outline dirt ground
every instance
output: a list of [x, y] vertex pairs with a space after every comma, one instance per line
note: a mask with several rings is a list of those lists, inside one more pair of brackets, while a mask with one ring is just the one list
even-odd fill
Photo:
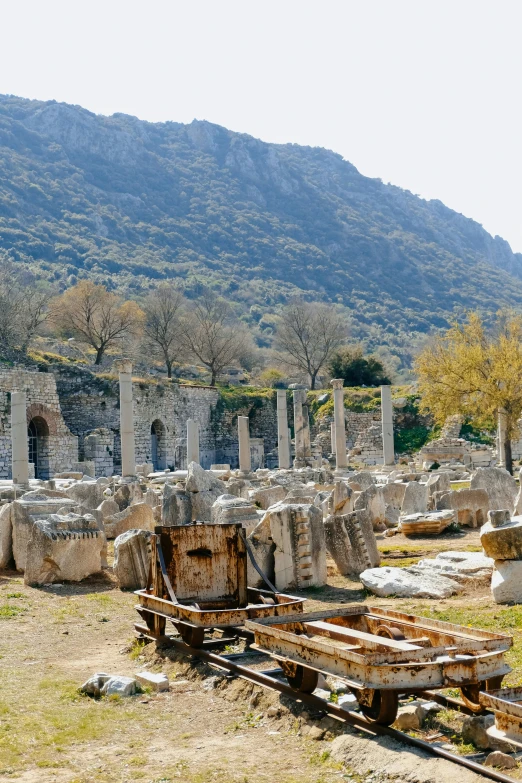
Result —
[[[345, 729], [319, 722], [328, 731], [321, 741], [307, 737], [308, 725], [321, 720], [321, 716], [302, 716], [302, 706], [240, 680], [215, 678], [215, 670], [177, 659], [173, 653], [156, 652], [154, 645], [134, 645], [135, 597], [118, 589], [109, 571], [81, 583], [35, 589], [25, 586], [19, 573], [0, 570], [0, 780], [30, 783], [122, 783], [135, 780], [158, 783], [182, 780], [191, 783], [267, 783], [330, 783], [341, 780], [399, 780], [360, 769], [351, 769], [348, 762], [334, 759], [330, 753], [334, 737]], [[516, 645], [508, 657], [514, 670], [508, 681], [512, 684], [522, 683], [522, 618], [517, 608], [500, 608], [493, 604], [486, 588], [440, 602], [369, 598], [360, 584], [338, 576], [331, 565], [328, 587], [306, 591], [306, 610], [360, 602], [397, 607], [466, 624], [507, 630], [515, 635]], [[78, 694], [77, 687], [95, 672], [132, 675], [144, 668], [169, 674], [171, 691], [158, 695], [147, 693], [128, 699], [93, 700]], [[447, 549], [478, 549], [476, 530], [463, 535], [419, 539], [379, 538], [383, 559], [398, 565]], [[437, 781], [449, 781], [453, 774], [439, 769]], [[445, 732], [450, 736], [455, 716], [447, 715]], [[378, 771], [379, 747], [376, 743], [373, 769]], [[278, 706], [279, 716], [268, 717], [269, 706]]]

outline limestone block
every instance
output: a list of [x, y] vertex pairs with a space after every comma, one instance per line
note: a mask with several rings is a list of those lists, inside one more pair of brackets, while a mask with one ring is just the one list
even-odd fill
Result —
[[380, 562], [380, 556], [378, 552], [370, 516], [366, 510], [362, 510], [343, 515], [336, 515], [328, 517], [325, 521], [325, 537], [327, 550], [342, 575], [358, 575], [366, 569], [377, 567]]
[[130, 529], [116, 538], [114, 546], [114, 572], [117, 578], [120, 588], [133, 590], [144, 589], [147, 585], [151, 554], [151, 532], [144, 530]]
[[246, 479], [233, 478], [226, 482], [226, 492], [230, 494], [234, 495], [238, 497], [248, 498], [250, 492], [252, 488], [252, 483]]
[[11, 508], [12, 504], [8, 503], [0, 507], [0, 568], [6, 568], [12, 560], [13, 554], [13, 540], [12, 529]]
[[80, 581], [90, 575], [102, 570], [102, 551], [105, 545], [105, 536], [97, 527], [95, 519], [86, 515], [82, 517], [71, 513], [66, 516], [52, 515], [46, 520], [38, 520], [32, 524], [30, 537], [27, 546], [24, 576], [24, 582], [30, 585], [66, 581]]
[[450, 477], [448, 473], [432, 473], [427, 482], [427, 486], [430, 498], [434, 492], [447, 491], [451, 491]]
[[[279, 485], [263, 487], [248, 490], [248, 497], [251, 501], [262, 509], [266, 510], [271, 506], [283, 500], [286, 495], [285, 489]], [[228, 487], [227, 485], [227, 491], [230, 491]]]
[[403, 502], [406, 489], [406, 483], [402, 482], [394, 482], [383, 485], [382, 490], [383, 496], [386, 504], [391, 506], [400, 510]]
[[102, 502], [97, 509], [102, 514], [102, 521], [109, 516], [119, 513], [120, 510], [118, 504], [111, 498], [105, 498]]
[[340, 513], [345, 514], [349, 513], [353, 510], [354, 496], [353, 490], [350, 487], [345, 481], [335, 481], [331, 497], [331, 514]]
[[386, 525], [386, 505], [384, 499], [382, 487], [372, 484], [369, 488], [362, 491], [355, 500], [354, 508], [356, 511], [365, 509], [369, 512], [374, 530], [379, 531], [385, 529]]
[[315, 486], [304, 485], [299, 487], [292, 488], [288, 491], [284, 500], [288, 503], [313, 503], [317, 494]]
[[12, 543], [12, 548], [16, 569], [19, 571], [25, 571], [27, 547], [32, 532], [33, 520], [29, 514], [27, 508], [19, 501], [14, 501], [11, 505]]
[[143, 494], [140, 484], [136, 481], [132, 482], [126, 482], [119, 484], [114, 494], [114, 499], [121, 511], [126, 510], [129, 506], [142, 500]]
[[422, 559], [414, 567], [417, 571], [421, 569], [425, 571], [430, 571], [435, 575], [439, 573], [459, 582], [479, 584], [489, 584], [492, 576], [494, 561], [486, 556], [481, 552], [467, 552], [449, 551], [440, 553], [433, 559]]
[[88, 482], [79, 482], [73, 485], [66, 490], [67, 496], [75, 501], [84, 508], [95, 509], [101, 504], [104, 499], [103, 494], [103, 487], [94, 481], [90, 481]]
[[353, 483], [358, 484], [362, 490], [368, 489], [375, 483], [374, 478], [371, 472], [367, 471], [360, 471], [352, 474], [346, 477], [346, 480], [349, 485]]
[[195, 493], [205, 491], [211, 491], [215, 492], [219, 491], [219, 494], [226, 494], [226, 487], [224, 482], [214, 476], [213, 472], [203, 469], [197, 462], [191, 462], [188, 467], [188, 471], [186, 485], [187, 492]]
[[248, 500], [242, 498], [238, 498], [233, 495], [225, 494], [218, 497], [212, 506], [211, 511], [211, 522], [216, 524], [239, 523], [249, 532], [259, 523], [260, 519], [256, 507]]
[[166, 674], [143, 671], [136, 674], [136, 679], [140, 685], [147, 687], [156, 692], [163, 692], [169, 690], [169, 680]]
[[101, 695], [101, 691], [105, 683], [110, 679], [110, 675], [103, 673], [96, 673], [87, 680], [87, 681], [83, 683], [79, 690], [83, 693], [99, 698]]
[[403, 516], [425, 512], [427, 511], [428, 495], [428, 491], [427, 486], [416, 481], [409, 481], [406, 486], [404, 497], [401, 508], [401, 516]]
[[489, 509], [507, 509], [513, 513], [518, 492], [518, 488], [515, 479], [504, 468], [489, 467], [485, 468], [478, 468], [470, 483], [470, 489], [486, 489], [489, 499]]
[[522, 560], [495, 560], [491, 583], [491, 590], [494, 601], [500, 604], [513, 603], [517, 604], [522, 603]]
[[437, 510], [452, 509], [456, 512], [457, 521], [459, 525], [463, 526], [480, 527], [486, 522], [488, 510], [490, 509], [488, 492], [482, 488], [476, 489], [463, 489], [455, 491], [451, 491], [435, 495], [435, 503]]
[[161, 505], [161, 501], [159, 491], [148, 488], [144, 494], [143, 498], [144, 502], [148, 504], [151, 508], [155, 508], [157, 505]]
[[190, 524], [192, 520], [192, 495], [188, 493], [179, 485], [165, 484], [164, 488], [161, 515], [162, 524], [170, 526]]
[[135, 695], [138, 691], [139, 686], [136, 679], [118, 675], [109, 678], [102, 687], [101, 694], [106, 696], [117, 695], [121, 697], [129, 697]]
[[115, 538], [127, 531], [133, 529], [147, 530], [153, 533], [155, 524], [153, 510], [145, 503], [136, 503], [123, 511], [106, 518], [104, 521], [105, 533], [108, 539]]
[[326, 583], [326, 565], [325, 534], [322, 513], [316, 506], [309, 504], [289, 504], [283, 501], [267, 511], [265, 516], [269, 518], [271, 536], [275, 545], [274, 559], [275, 583], [278, 590], [284, 590], [291, 587], [306, 587], [315, 585], [320, 586]]
[[498, 528], [490, 521], [483, 525], [480, 531], [480, 540], [483, 548], [487, 556], [497, 560], [513, 560], [522, 559], [522, 516], [514, 517]]
[[360, 576], [361, 583], [374, 594], [381, 597], [395, 596], [400, 597], [435, 598], [446, 598], [462, 591], [462, 586], [452, 579], [439, 575], [434, 575], [427, 573], [415, 573], [409, 568], [380, 567], [364, 571]]

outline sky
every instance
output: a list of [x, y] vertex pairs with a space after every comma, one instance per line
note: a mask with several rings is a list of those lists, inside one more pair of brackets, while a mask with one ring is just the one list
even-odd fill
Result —
[[515, 251], [522, 252], [522, 0], [146, 0], [0, 0], [0, 93], [77, 104], [102, 115], [123, 112], [146, 120], [187, 122], [204, 119], [267, 141], [319, 146], [337, 151], [367, 176], [378, 177], [429, 199], [436, 198], [507, 240]]

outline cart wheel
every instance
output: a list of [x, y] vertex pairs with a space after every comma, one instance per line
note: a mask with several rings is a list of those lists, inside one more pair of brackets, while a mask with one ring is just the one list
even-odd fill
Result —
[[200, 648], [203, 644], [205, 633], [205, 627], [189, 626], [182, 623], [179, 623], [177, 627], [180, 634], [184, 642], [189, 646], [195, 648]]
[[295, 663], [287, 661], [282, 661], [281, 666], [289, 684], [295, 690], [302, 693], [313, 693], [317, 686], [319, 673], [316, 671]]
[[389, 726], [394, 722], [397, 716], [398, 708], [398, 692], [393, 690], [368, 689], [359, 690], [354, 692], [359, 702], [360, 709], [368, 722]]
[[475, 714], [481, 714], [485, 712], [485, 708], [479, 703], [479, 692], [486, 686], [486, 682], [482, 683], [475, 683], [461, 686], [461, 691], [462, 699], [466, 706]]
[[402, 641], [406, 639], [404, 635], [399, 628], [392, 626], [380, 625], [376, 630], [375, 635], [380, 637], [392, 639], [398, 641]]

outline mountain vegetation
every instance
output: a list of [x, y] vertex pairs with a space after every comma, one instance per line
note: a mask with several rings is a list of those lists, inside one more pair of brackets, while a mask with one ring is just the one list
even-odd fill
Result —
[[234, 315], [245, 323], [259, 347], [270, 347], [282, 307], [293, 298], [327, 304], [346, 319], [351, 339], [385, 360], [386, 367], [407, 366], [430, 330], [447, 328], [453, 317], [469, 309], [480, 310], [487, 324], [498, 308], [522, 306], [522, 255], [512, 253], [506, 241], [489, 235], [479, 224], [447, 208], [439, 201], [425, 201], [409, 192], [361, 175], [354, 166], [332, 151], [289, 144], [269, 144], [203, 121], [151, 123], [126, 115], [99, 116], [77, 106], [0, 95], [0, 250], [57, 294], [85, 279], [104, 285], [121, 297], [143, 303], [160, 281], [174, 280], [190, 301], [207, 291], [228, 300]]

